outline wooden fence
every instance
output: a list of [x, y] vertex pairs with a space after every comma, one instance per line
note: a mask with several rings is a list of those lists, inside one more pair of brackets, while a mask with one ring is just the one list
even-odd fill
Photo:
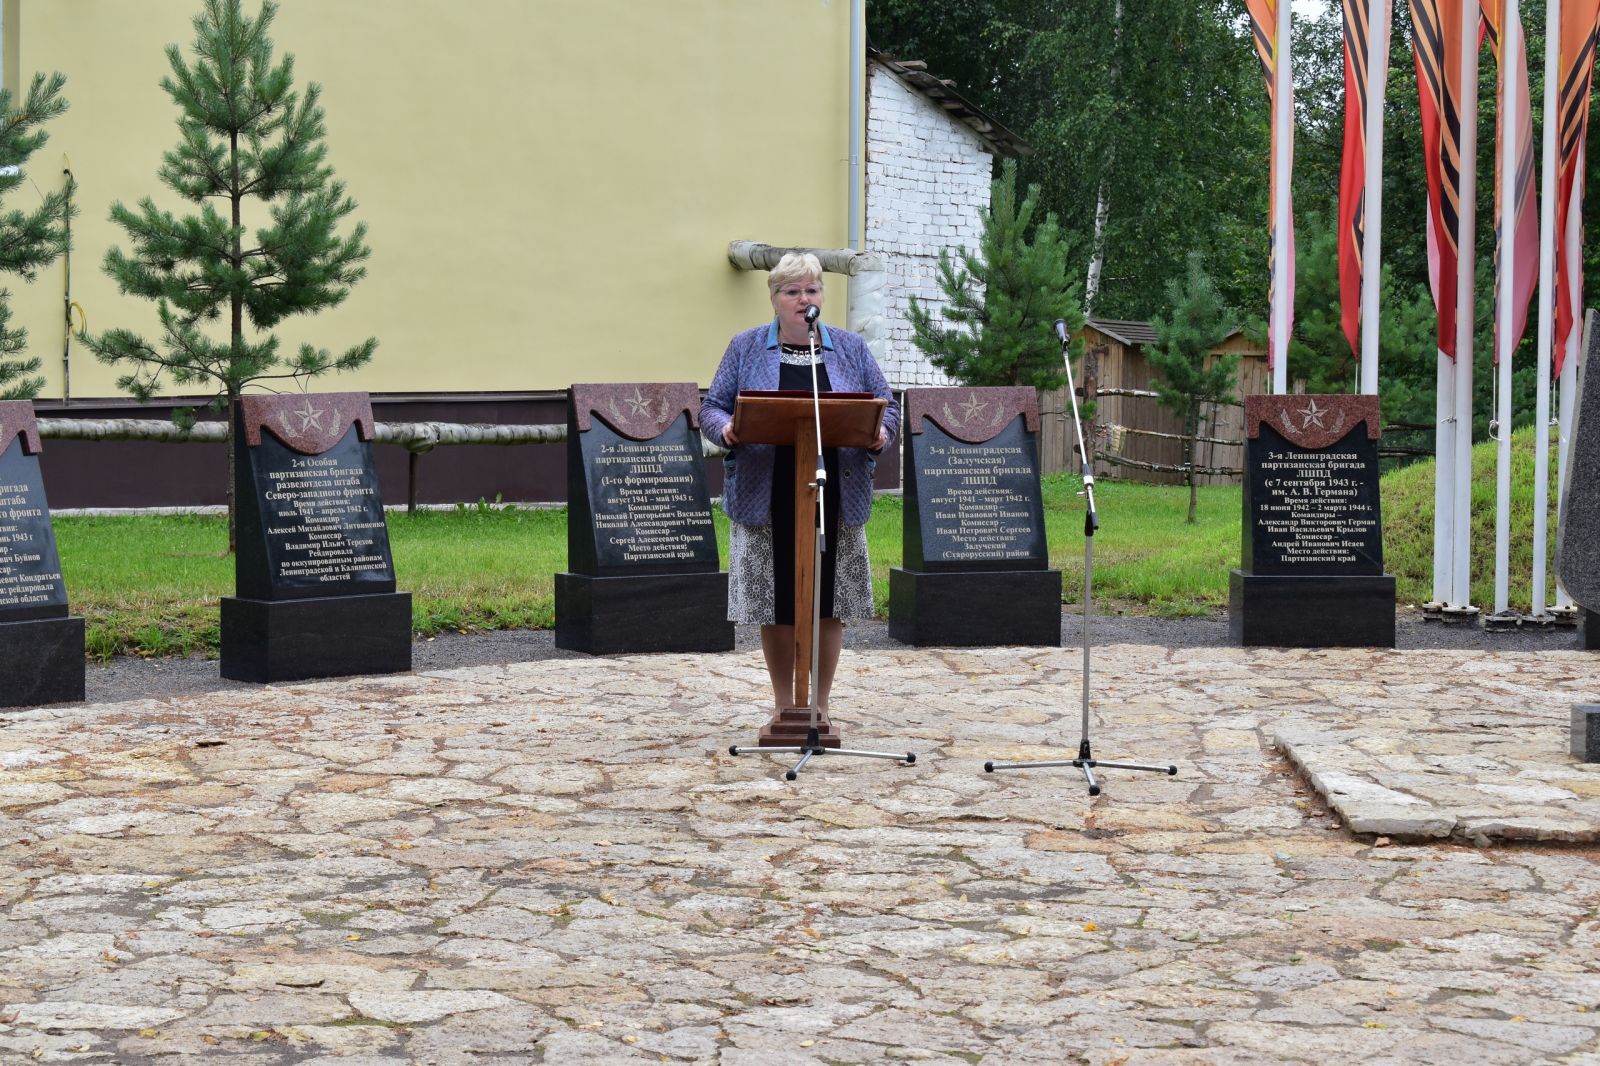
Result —
[[[1138, 349], [1117, 351], [1109, 359], [1103, 346], [1087, 351], [1087, 389], [1078, 399], [1093, 401], [1094, 415], [1087, 428], [1096, 477], [1119, 478], [1164, 484], [1183, 484], [1183, 423], [1159, 404], [1150, 386], [1154, 374]], [[1242, 404], [1204, 405], [1195, 461], [1198, 484], [1237, 483], [1242, 473], [1244, 428]], [[1040, 394], [1040, 455], [1042, 472], [1080, 471], [1071, 411], [1065, 388]], [[1263, 358], [1241, 357], [1236, 396], [1270, 391], [1270, 378]]]

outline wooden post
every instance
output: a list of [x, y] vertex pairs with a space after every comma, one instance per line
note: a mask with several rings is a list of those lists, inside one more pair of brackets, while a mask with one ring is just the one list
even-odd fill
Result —
[[1083, 457], [1084, 467], [1090, 474], [1094, 474], [1095, 450], [1094, 426], [1097, 418], [1089, 413], [1091, 407], [1097, 407], [1098, 387], [1098, 370], [1100, 359], [1106, 350], [1105, 345], [1097, 345], [1086, 349], [1084, 359], [1082, 408], [1084, 417], [1084, 443], [1088, 454]]

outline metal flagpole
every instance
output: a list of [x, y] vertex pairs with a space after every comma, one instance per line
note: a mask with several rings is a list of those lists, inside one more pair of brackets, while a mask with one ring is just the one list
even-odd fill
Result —
[[1543, 111], [1538, 303], [1533, 544], [1530, 619], [1537, 623], [1552, 620], [1546, 609], [1547, 569], [1550, 397], [1554, 303], [1555, 200], [1557, 195], [1556, 164], [1556, 137], [1559, 75], [1559, 35], [1561, 0], [1546, 0], [1546, 51], [1543, 83], [1545, 87]]
[[1363, 231], [1361, 304], [1362, 350], [1359, 392], [1374, 395], [1378, 392], [1381, 261], [1382, 167], [1384, 127], [1384, 101], [1387, 76], [1390, 27], [1392, 20], [1392, 0], [1374, 0], [1369, 14], [1366, 98], [1363, 102], [1365, 125], [1365, 169], [1363, 199], [1364, 225]]
[[1457, 313], [1455, 376], [1455, 470], [1454, 513], [1452, 523], [1454, 573], [1448, 614], [1470, 618], [1478, 613], [1471, 603], [1470, 534], [1471, 510], [1473, 391], [1476, 158], [1478, 95], [1478, 29], [1481, 9], [1478, 0], [1464, 0], [1459, 45], [1462, 50], [1460, 94], [1460, 189], [1458, 197]]
[[1510, 469], [1511, 460], [1513, 323], [1515, 296], [1515, 255], [1517, 228], [1517, 90], [1520, 48], [1518, 0], [1491, 0], [1501, 4], [1498, 121], [1501, 145], [1497, 162], [1501, 203], [1498, 222], [1498, 290], [1495, 343], [1496, 407], [1491, 435], [1496, 442], [1496, 497], [1494, 611], [1490, 619], [1502, 624], [1515, 620], [1509, 609]]
[[1273, 356], [1272, 393], [1279, 394], [1287, 393], [1287, 362], [1288, 338], [1293, 311], [1291, 288], [1294, 269], [1291, 240], [1290, 179], [1293, 134], [1291, 60], [1291, 4], [1286, 0], [1279, 0], [1277, 7], [1277, 26], [1273, 127], [1274, 173], [1276, 177], [1273, 209], [1274, 255], [1274, 275], [1272, 283]]
[[1425, 606], [1429, 612], [1439, 612], [1452, 604], [1453, 561], [1454, 475], [1455, 448], [1454, 443], [1455, 420], [1454, 413], [1454, 361], [1442, 350], [1437, 353], [1436, 406], [1436, 461], [1433, 530], [1434, 538], [1433, 601]]

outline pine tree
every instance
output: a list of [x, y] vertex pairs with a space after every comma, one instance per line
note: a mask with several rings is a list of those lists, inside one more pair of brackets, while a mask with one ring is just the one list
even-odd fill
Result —
[[992, 187], [990, 207], [983, 214], [978, 254], [955, 248], [957, 264], [947, 249], [940, 253], [939, 284], [947, 299], [940, 322], [912, 296], [909, 311], [916, 346], [929, 357], [930, 362], [963, 386], [1027, 386], [1054, 390], [1066, 381], [1060, 345], [1050, 328], [1056, 319], [1065, 319], [1070, 334], [1082, 327], [1080, 284], [1068, 274], [1070, 247], [1052, 213], [1033, 226], [1039, 198], [1039, 186], [1030, 186], [1020, 206], [1016, 200], [1016, 162], [1007, 160]]
[[[0, 167], [16, 169], [0, 172], [0, 197], [5, 197], [28, 181], [26, 162], [48, 140], [42, 125], [66, 111], [68, 104], [61, 94], [65, 79], [60, 73], [48, 75], [35, 74], [25, 99], [16, 107], [9, 91], [0, 90]], [[0, 213], [0, 274], [15, 274], [31, 282], [39, 269], [53, 262], [65, 247], [64, 227], [70, 212], [69, 188], [43, 195], [42, 202], [32, 210], [12, 209]], [[0, 290], [0, 400], [34, 399], [43, 388], [44, 380], [36, 375], [42, 365], [39, 357], [25, 358], [27, 331], [10, 326], [9, 291]]]
[[[195, 21], [192, 63], [173, 44], [166, 49], [171, 72], [160, 84], [179, 109], [180, 144], [164, 154], [158, 178], [183, 199], [199, 206], [198, 213], [176, 216], [145, 197], [135, 211], [117, 202], [110, 215], [131, 240], [131, 251], [109, 250], [103, 267], [123, 292], [157, 302], [161, 336], [154, 344], [129, 329], [113, 329], [87, 342], [103, 362], [133, 367], [117, 384], [142, 401], [152, 397], [165, 374], [178, 386], [201, 384], [217, 388], [213, 406], [233, 410], [244, 387], [257, 381], [286, 378], [299, 382], [326, 372], [351, 370], [369, 362], [378, 342], [372, 337], [338, 355], [305, 343], [293, 356], [280, 356], [272, 328], [291, 315], [308, 314], [338, 305], [365, 274], [365, 225], [357, 224], [343, 237], [336, 229], [357, 206], [326, 164], [325, 127], [320, 86], [311, 82], [302, 97], [293, 89], [293, 55], [275, 64], [269, 32], [277, 6], [266, 0], [253, 20], [241, 12], [239, 0], [208, 0]], [[229, 417], [229, 548], [235, 544], [231, 426]], [[206, 327], [225, 319], [226, 336], [213, 336]], [[247, 212], [260, 224], [252, 230], [245, 222]]]
[[1198, 253], [1189, 254], [1186, 278], [1181, 285], [1176, 278], [1168, 283], [1166, 292], [1171, 316], [1151, 323], [1159, 341], [1146, 356], [1158, 377], [1155, 386], [1159, 404], [1176, 414], [1183, 422], [1185, 478], [1190, 494], [1187, 523], [1196, 523], [1197, 501], [1194, 464], [1202, 404], [1233, 402], [1238, 360], [1238, 355], [1218, 356], [1209, 367], [1205, 363], [1212, 349], [1228, 335], [1234, 314], [1223, 302]]

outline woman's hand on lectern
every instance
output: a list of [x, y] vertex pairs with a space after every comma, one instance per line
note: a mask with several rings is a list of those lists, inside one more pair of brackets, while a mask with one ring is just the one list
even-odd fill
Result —
[[731, 421], [725, 427], [722, 434], [724, 445], [731, 447], [738, 443], [738, 439]]

